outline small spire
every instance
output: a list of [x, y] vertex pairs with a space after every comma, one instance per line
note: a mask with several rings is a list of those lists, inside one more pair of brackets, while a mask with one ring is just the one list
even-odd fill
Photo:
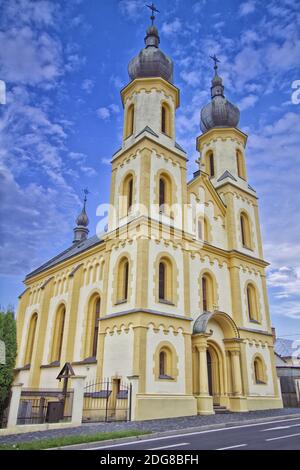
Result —
[[146, 5], [152, 12], [152, 14], [150, 18], [152, 23], [147, 29], [146, 33], [145, 42], [146, 48], [150, 47], [151, 46], [158, 48], [159, 46], [160, 40], [157, 28], [154, 24], [155, 18], [156, 18], [154, 14], [155, 12], [159, 12], [155, 6], [153, 2], [152, 5]]
[[77, 218], [76, 221], [76, 225], [77, 225], [74, 229], [74, 236], [73, 243], [76, 243], [87, 239], [87, 238], [89, 231], [87, 227], [89, 223], [89, 220], [86, 211], [87, 195], [90, 193], [86, 187], [83, 191], [84, 195], [83, 207], [81, 212]]
[[215, 53], [212, 57], [211, 55], [210, 57], [214, 62], [214, 64], [215, 76], [219, 75], [217, 74], [218, 70], [218, 63], [220, 63], [220, 61], [217, 57]]
[[212, 100], [215, 96], [220, 96], [224, 97], [224, 87], [222, 79], [218, 74], [218, 63], [222, 62], [217, 58], [216, 54], [215, 53], [213, 56], [209, 56], [214, 62], [214, 68], [215, 74], [212, 80], [211, 95]]
[[152, 14], [150, 18], [152, 23], [152, 27], [154, 24], [154, 22], [156, 18], [155, 15], [155, 13], [159, 13], [160, 12], [156, 7], [153, 2], [151, 5], [146, 5], [152, 12]]

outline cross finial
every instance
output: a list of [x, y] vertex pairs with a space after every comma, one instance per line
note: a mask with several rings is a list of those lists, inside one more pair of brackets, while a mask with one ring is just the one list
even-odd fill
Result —
[[212, 57], [211, 55], [210, 57], [214, 62], [214, 67], [215, 73], [217, 73], [218, 67], [218, 63], [220, 63], [220, 61], [217, 57], [215, 53]]
[[152, 12], [152, 14], [150, 18], [152, 22], [152, 26], [154, 23], [154, 21], [156, 17], [155, 18], [155, 13], [159, 13], [159, 11], [154, 4], [153, 2], [151, 5], [146, 5]]
[[84, 205], [86, 204], [87, 200], [87, 195], [90, 194], [89, 190], [86, 188], [83, 189], [84, 197]]

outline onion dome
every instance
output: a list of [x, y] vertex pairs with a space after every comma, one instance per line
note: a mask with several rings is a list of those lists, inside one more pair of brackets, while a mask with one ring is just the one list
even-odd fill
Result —
[[160, 39], [156, 26], [152, 24], [146, 31], [145, 44], [145, 48], [142, 49], [137, 56], [132, 59], [129, 64], [128, 69], [129, 76], [131, 80], [138, 78], [161, 77], [169, 82], [173, 83], [173, 63], [171, 59], [159, 49]]
[[212, 57], [215, 62], [215, 75], [212, 80], [211, 93], [211, 102], [202, 108], [201, 113], [200, 127], [203, 133], [213, 128], [224, 127], [237, 127], [239, 122], [240, 114], [239, 108], [227, 100], [224, 95], [224, 87], [222, 78], [218, 74], [218, 68], [217, 63], [218, 59], [214, 56]]
[[76, 221], [76, 226], [73, 231], [74, 231], [74, 236], [73, 243], [77, 243], [87, 239], [88, 233], [89, 233], [89, 229], [87, 227], [89, 223], [89, 220], [86, 211], [87, 194], [87, 190], [85, 190], [85, 195], [83, 207], [81, 212], [77, 218]]
[[80, 226], [87, 227], [89, 223], [89, 220], [86, 211], [85, 206], [85, 202], [82, 210], [78, 217], [77, 216], [76, 222], [77, 226]]

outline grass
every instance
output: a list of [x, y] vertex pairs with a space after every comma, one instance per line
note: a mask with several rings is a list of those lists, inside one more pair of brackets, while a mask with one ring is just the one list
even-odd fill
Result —
[[86, 435], [77, 435], [53, 438], [30, 441], [26, 442], [22, 442], [14, 444], [0, 444], [0, 450], [43, 450], [51, 448], [60, 447], [77, 444], [87, 443], [129, 437], [135, 437], [150, 433], [147, 431], [130, 430], [126, 431], [119, 431]]

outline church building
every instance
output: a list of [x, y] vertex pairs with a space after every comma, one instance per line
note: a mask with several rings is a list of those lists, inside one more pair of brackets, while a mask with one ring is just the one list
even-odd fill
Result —
[[145, 37], [145, 46], [129, 64], [129, 83], [120, 91], [124, 112], [124, 129], [121, 148], [112, 156], [110, 204], [108, 226], [105, 232], [89, 238], [86, 197], [81, 214], [77, 218], [73, 241], [67, 249], [28, 275], [25, 280], [26, 289], [20, 296], [17, 318], [18, 354], [14, 380], [29, 388], [41, 389], [62, 387], [56, 378], [65, 363], [70, 363], [76, 375], [85, 376], [87, 382], [96, 379], [135, 380], [134, 420], [215, 413], [220, 407], [236, 412], [283, 407], [276, 372], [273, 340], [269, 311], [265, 269], [269, 264], [264, 260], [256, 191], [248, 183], [246, 164], [247, 135], [238, 128], [240, 115], [239, 109], [225, 98], [223, 81], [219, 74], [217, 57], [213, 57], [215, 64], [211, 87], [211, 101], [199, 111], [201, 134], [195, 139], [199, 154], [198, 167], [191, 180], [187, 181], [187, 154], [176, 140], [176, 111], [180, 105], [180, 91], [173, 82], [173, 61], [161, 51], [159, 32], [152, 20]]

